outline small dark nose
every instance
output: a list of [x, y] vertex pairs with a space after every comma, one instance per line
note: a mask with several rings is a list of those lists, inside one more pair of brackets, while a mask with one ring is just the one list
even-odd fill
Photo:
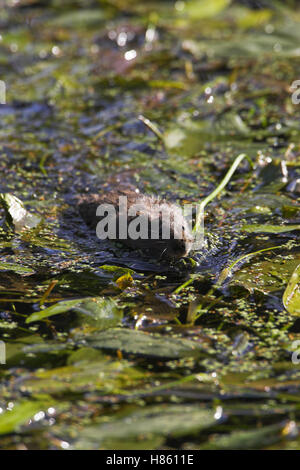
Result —
[[185, 241], [181, 240], [173, 240], [171, 243], [170, 249], [169, 252], [171, 256], [178, 257], [184, 257], [187, 251], [187, 247]]

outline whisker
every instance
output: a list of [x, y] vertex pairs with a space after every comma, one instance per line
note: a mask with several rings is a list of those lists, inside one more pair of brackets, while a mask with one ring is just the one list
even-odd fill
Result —
[[159, 260], [161, 259], [163, 255], [166, 251], [167, 250], [167, 246], [162, 252], [160, 255]]

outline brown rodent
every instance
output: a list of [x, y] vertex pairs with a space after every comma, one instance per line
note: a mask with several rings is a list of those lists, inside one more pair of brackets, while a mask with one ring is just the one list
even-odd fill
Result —
[[[117, 190], [107, 190], [101, 194], [90, 194], [81, 196], [77, 198], [79, 211], [86, 224], [92, 228], [97, 230], [98, 223], [102, 220], [104, 221], [105, 214], [102, 211], [101, 216], [95, 214], [99, 205], [108, 204], [115, 208], [115, 219], [117, 223], [117, 229], [114, 235], [106, 237], [108, 238], [123, 243], [131, 248], [140, 250], [156, 258], [180, 258], [188, 255], [192, 247], [192, 235], [187, 222], [184, 217], [181, 208], [175, 204], [166, 201], [155, 196], [148, 196], [140, 193], [138, 189], [121, 189]], [[147, 225], [147, 238], [143, 238], [133, 239], [128, 228], [128, 235], [124, 238], [119, 232], [118, 228], [120, 219], [124, 220], [124, 208], [120, 207], [120, 196], [126, 196], [127, 200], [127, 225], [126, 229], [130, 226], [131, 222], [139, 216], [141, 221], [146, 221]], [[138, 210], [135, 216], [129, 213], [131, 207], [138, 204]], [[158, 232], [153, 231], [153, 227], [160, 227]], [[166, 239], [165, 235], [169, 231]]]

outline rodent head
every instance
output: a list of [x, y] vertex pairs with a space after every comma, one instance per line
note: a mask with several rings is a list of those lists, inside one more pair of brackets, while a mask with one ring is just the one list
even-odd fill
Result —
[[171, 225], [170, 232], [170, 240], [165, 240], [166, 244], [165, 252], [163, 254], [164, 257], [171, 258], [179, 258], [187, 256], [191, 252], [192, 246], [193, 238], [187, 223], [185, 219], [181, 216], [174, 219]]
[[151, 221], [158, 221], [159, 231], [159, 240], [152, 240], [152, 248], [153, 250], [156, 243], [156, 248], [160, 253], [160, 258], [180, 258], [188, 255], [192, 248], [193, 237], [187, 221], [184, 216], [181, 208], [175, 204], [163, 200], [151, 198], [152, 199], [146, 201], [145, 208], [149, 210], [145, 211]]
[[191, 249], [192, 244], [189, 240], [181, 239], [170, 239], [168, 243], [165, 253], [163, 255], [164, 257], [173, 258], [180, 258], [184, 257], [188, 255]]

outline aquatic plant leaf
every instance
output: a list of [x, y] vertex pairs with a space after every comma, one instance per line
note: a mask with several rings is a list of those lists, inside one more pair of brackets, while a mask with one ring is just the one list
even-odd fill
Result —
[[208, 2], [205, 0], [190, 0], [185, 3], [185, 7], [182, 12], [189, 15], [192, 20], [198, 20], [215, 17], [218, 14], [223, 11], [226, 7], [230, 5], [231, 0], [211, 0]]
[[135, 273], [135, 271], [129, 268], [119, 267], [121, 266], [107, 265], [103, 265], [99, 266], [99, 268], [105, 271], [115, 273], [117, 277], [121, 276], [123, 274], [131, 274], [131, 275]]
[[101, 448], [113, 448], [114, 442], [122, 440], [138, 441], [151, 439], [156, 436], [171, 437], [177, 437], [196, 434], [202, 430], [214, 425], [218, 422], [215, 414], [215, 410], [202, 408], [197, 405], [171, 405], [148, 406], [146, 409], [138, 409], [123, 418], [114, 420], [108, 423], [102, 423], [85, 428], [80, 432], [80, 436], [76, 442], [74, 447], [79, 449], [82, 448], [94, 449]]
[[251, 233], [283, 233], [296, 230], [300, 230], [300, 225], [270, 225], [248, 224], [243, 226], [242, 225], [241, 230]]
[[230, 197], [222, 201], [222, 206], [225, 208], [230, 210], [233, 204], [235, 204], [235, 207], [238, 212], [245, 214], [245, 213], [270, 215], [279, 210], [282, 211], [285, 207], [287, 205], [296, 209], [300, 209], [298, 205], [293, 206], [291, 201], [288, 197], [283, 194], [276, 194], [264, 192], [258, 192], [256, 193], [252, 193], [250, 198], [249, 194], [235, 195], [237, 196]]
[[300, 263], [293, 273], [291, 277], [283, 295], [283, 303], [288, 312], [293, 315], [300, 315]]
[[234, 284], [242, 286], [250, 292], [259, 291], [265, 293], [265, 294], [277, 291], [285, 286], [299, 260], [295, 259], [282, 261], [281, 257], [275, 257], [271, 260], [261, 260], [253, 258], [248, 260], [247, 265], [234, 272], [232, 277], [231, 284]]
[[77, 313], [81, 314], [80, 317], [82, 321], [91, 325], [97, 327], [98, 330], [102, 329], [111, 328], [116, 326], [121, 323], [123, 316], [123, 311], [117, 304], [113, 299], [100, 297], [94, 298], [86, 299], [72, 309]]
[[22, 384], [23, 390], [30, 393], [41, 394], [46, 393], [55, 394], [69, 392], [81, 393], [97, 390], [97, 394], [105, 395], [113, 393], [124, 393], [127, 388], [137, 387], [147, 379], [147, 374], [140, 370], [131, 363], [125, 360], [119, 361], [114, 361], [101, 354], [92, 358], [88, 348], [86, 350], [82, 352], [80, 359], [77, 363], [48, 370], [44, 370], [36, 371], [33, 376], [28, 377]]
[[31, 323], [35, 321], [39, 321], [49, 317], [55, 315], [67, 312], [82, 302], [82, 299], [75, 299], [77, 300], [73, 300], [63, 301], [39, 311], [32, 314], [26, 319], [26, 323]]
[[272, 11], [267, 9], [251, 10], [246, 8], [244, 9], [238, 9], [237, 23], [240, 28], [245, 29], [256, 28], [260, 25], [268, 22], [272, 16]]
[[14, 406], [12, 410], [8, 410], [0, 415], [0, 434], [4, 434], [11, 433], [17, 431], [23, 425], [39, 411], [47, 406], [44, 402], [34, 401], [26, 401], [20, 402]]
[[[209, 53], [211, 58], [231, 58], [247, 60], [252, 59], [256, 59], [260, 56], [273, 56], [275, 50], [277, 58], [284, 57], [286, 58], [299, 57], [300, 53], [297, 43], [299, 40], [299, 33], [296, 27], [290, 34], [282, 33], [279, 31], [275, 34], [269, 35], [258, 31], [255, 35], [249, 34], [242, 34], [238, 32], [226, 41], [214, 40], [210, 41]], [[194, 57], [201, 58], [207, 51], [207, 41], [201, 41], [187, 40], [184, 47], [196, 56]], [[275, 47], [280, 43], [280, 47]]]
[[206, 350], [200, 344], [193, 341], [179, 338], [175, 338], [146, 333], [139, 331], [122, 328], [115, 328], [98, 333], [92, 335], [86, 338], [87, 343], [91, 346], [96, 348], [103, 349], [119, 350], [127, 354], [141, 355], [163, 359], [174, 359], [188, 356], [195, 357], [207, 354]]
[[165, 146], [171, 151], [178, 152], [188, 156], [192, 155], [205, 148], [205, 142], [210, 141], [221, 141], [232, 140], [233, 136], [238, 139], [242, 140], [250, 136], [250, 131], [247, 126], [238, 113], [234, 112], [227, 112], [217, 120], [201, 120], [193, 121], [190, 117], [180, 116], [177, 123], [171, 125], [164, 133], [163, 137]]
[[69, 28], [74, 28], [72, 29], [81, 28], [86, 28], [100, 25], [98, 24], [107, 19], [107, 14], [104, 10], [100, 9], [81, 9], [80, 10], [63, 13], [48, 21], [47, 24], [51, 26]]
[[117, 325], [122, 320], [122, 311], [112, 299], [99, 297], [91, 298], [63, 301], [32, 314], [26, 319], [26, 323], [30, 323], [42, 320], [51, 316], [67, 312], [72, 310], [84, 315], [85, 320], [90, 324], [99, 328], [106, 328]]
[[0, 203], [5, 210], [7, 220], [8, 224], [14, 228], [17, 232], [23, 229], [31, 229], [37, 227], [41, 221], [40, 217], [30, 213], [26, 210], [21, 200], [11, 194], [7, 193], [0, 193]]
[[271, 445], [285, 438], [283, 433], [286, 423], [285, 421], [274, 425], [265, 426], [261, 429], [257, 429], [244, 431], [239, 431], [233, 432], [227, 435], [219, 436], [221, 435], [215, 437], [209, 442], [200, 447], [200, 449], [215, 450], [223, 450], [254, 449], [260, 449]]

